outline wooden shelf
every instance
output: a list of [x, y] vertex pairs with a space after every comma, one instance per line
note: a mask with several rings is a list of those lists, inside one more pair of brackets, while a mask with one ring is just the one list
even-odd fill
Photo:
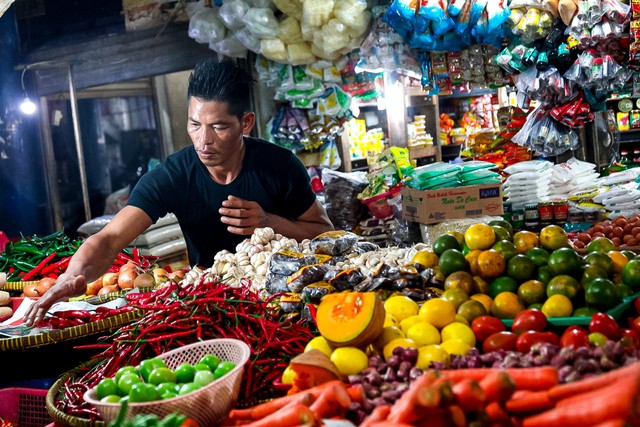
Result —
[[427, 157], [432, 157], [436, 155], [436, 147], [432, 145], [433, 146], [419, 147], [409, 147], [409, 155], [410, 159], [415, 159]]

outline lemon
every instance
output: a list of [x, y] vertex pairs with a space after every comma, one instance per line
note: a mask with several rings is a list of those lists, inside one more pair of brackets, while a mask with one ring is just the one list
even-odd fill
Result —
[[359, 374], [368, 367], [368, 357], [363, 351], [355, 347], [341, 347], [335, 349], [331, 354], [330, 359], [337, 368], [341, 375], [346, 376]]
[[420, 346], [425, 346], [435, 344], [439, 344], [441, 341], [440, 334], [437, 328], [430, 324], [425, 322], [421, 322], [416, 324], [415, 324], [409, 328], [406, 334], [406, 337], [413, 340]]
[[383, 351], [383, 355], [386, 360], [393, 355], [393, 352], [396, 347], [409, 348], [413, 348], [417, 349], [419, 347], [415, 341], [411, 339], [405, 338], [398, 338], [391, 341], [385, 345]]
[[385, 320], [383, 326], [383, 327], [392, 326], [399, 326], [399, 323], [397, 319], [393, 316], [388, 313], [386, 313], [385, 316]]
[[494, 244], [496, 239], [495, 232], [489, 225], [480, 223], [478, 224], [473, 224], [466, 230], [464, 235], [467, 246], [472, 250], [487, 250]]
[[281, 382], [284, 384], [293, 384], [293, 381], [296, 375], [295, 371], [292, 369], [290, 365], [288, 365], [285, 369], [282, 375]]
[[405, 319], [411, 316], [418, 314], [419, 309], [417, 303], [408, 297], [403, 295], [397, 295], [389, 298], [384, 302], [384, 307], [387, 313], [393, 316], [396, 320], [400, 322]]
[[484, 306], [488, 313], [490, 313], [493, 300], [492, 299], [489, 295], [481, 293], [478, 293], [471, 296], [470, 299], [475, 300], [481, 302]]
[[566, 317], [570, 317], [573, 311], [573, 307], [570, 299], [564, 295], [559, 294], [555, 294], [548, 298], [544, 303], [541, 310], [544, 315], [548, 318]]
[[457, 322], [468, 326], [470, 325], [468, 320], [462, 315], [460, 314], [456, 314], [455, 319], [453, 323]]
[[327, 355], [327, 357], [330, 357], [333, 351], [333, 349], [323, 336], [318, 336], [309, 341], [305, 348], [305, 352], [309, 351], [313, 349], [317, 349]]
[[417, 315], [413, 315], [401, 321], [399, 326], [403, 333], [406, 335], [407, 332], [409, 328], [418, 323], [422, 322], [422, 321], [421, 317]]
[[435, 298], [425, 302], [420, 309], [418, 314], [423, 320], [440, 329], [455, 320], [456, 314], [455, 306], [452, 302], [439, 298]]
[[432, 268], [438, 265], [439, 257], [434, 252], [427, 250], [422, 250], [417, 252], [412, 258], [411, 263], [417, 263], [421, 265], [425, 268]]
[[491, 312], [495, 317], [502, 319], [513, 319], [520, 312], [524, 309], [516, 294], [512, 292], [500, 292], [495, 298], [492, 303]]
[[454, 338], [443, 342], [440, 346], [450, 355], [458, 355], [465, 356], [469, 351], [472, 347], [468, 343], [458, 338]]
[[458, 241], [461, 246], [465, 243], [464, 238], [464, 234], [458, 231], [452, 230], [448, 230], [450, 231], [446, 231], [445, 234], [451, 235], [455, 237]]
[[440, 345], [429, 345], [418, 348], [418, 358], [416, 363], [416, 367], [423, 369], [428, 369], [432, 362], [438, 362], [443, 363], [447, 368], [450, 363], [450, 356], [448, 352], [443, 349]]
[[382, 331], [375, 341], [374, 346], [375, 349], [380, 351], [390, 342], [398, 338], [405, 338], [405, 334], [396, 326], [387, 326], [389, 327], [384, 327]]
[[462, 323], [457, 322], [453, 322], [442, 329], [441, 333], [442, 341], [444, 342], [449, 341], [453, 339], [459, 339], [467, 343], [471, 347], [475, 346], [476, 342], [476, 338], [474, 333], [472, 329], [468, 326]]

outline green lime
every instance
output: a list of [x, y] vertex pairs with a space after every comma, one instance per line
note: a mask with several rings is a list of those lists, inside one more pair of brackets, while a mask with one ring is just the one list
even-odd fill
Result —
[[628, 286], [623, 283], [614, 283], [614, 289], [615, 293], [618, 298], [619, 301], [634, 294], [633, 290]]
[[537, 280], [547, 285], [553, 276], [548, 266], [543, 266], [538, 269], [538, 273], [536, 279]]
[[580, 285], [576, 279], [568, 275], [559, 275], [552, 278], [548, 284], [546, 289], [547, 297], [558, 294], [563, 295], [569, 298], [569, 299], [573, 299], [578, 293], [581, 288]]
[[225, 375], [237, 366], [233, 363], [228, 361], [222, 361], [215, 370], [214, 375], [216, 379], [220, 378]]
[[96, 391], [98, 399], [102, 399], [110, 395], [118, 395], [118, 386], [116, 380], [113, 378], [104, 378], [96, 385]]
[[527, 251], [525, 254], [537, 267], [541, 267], [547, 265], [550, 254], [547, 250], [539, 247], [535, 247]]
[[597, 237], [591, 241], [586, 247], [586, 253], [598, 252], [606, 254], [608, 252], [615, 249], [615, 244], [609, 239], [605, 237]]
[[[457, 271], [467, 271], [467, 261], [464, 256], [459, 250], [453, 249], [447, 249], [440, 256], [438, 265], [440, 270], [445, 277]], [[455, 241], [455, 237], [451, 236]]]
[[491, 249], [493, 249], [500, 253], [503, 257], [507, 261], [518, 253], [515, 245], [511, 241], [505, 240], [501, 240], [494, 243]]
[[526, 256], [522, 254], [518, 254], [510, 259], [507, 264], [507, 275], [513, 278], [519, 283], [535, 278], [536, 274], [536, 266], [531, 259]]
[[498, 241], [504, 240], [509, 241], [513, 240], [512, 239], [512, 234], [505, 228], [501, 226], [495, 225], [490, 225], [493, 230], [495, 234], [495, 240]]
[[534, 309], [541, 310], [543, 306], [543, 303], [535, 303], [527, 306], [527, 309]]
[[594, 314], [598, 312], [598, 309], [597, 309], [593, 307], [582, 307], [575, 309], [572, 315], [574, 317], [590, 317]]
[[582, 264], [582, 259], [572, 248], [563, 247], [552, 252], [549, 257], [548, 262], [548, 266], [551, 272], [554, 276], [561, 275], [575, 275], [580, 272]]
[[434, 241], [432, 249], [435, 254], [440, 256], [444, 252], [449, 249], [453, 249], [460, 250], [460, 244], [456, 238], [452, 235], [446, 234], [441, 235]]
[[176, 382], [181, 383], [185, 383], [192, 382], [195, 374], [197, 370], [191, 364], [187, 363], [182, 363], [177, 367], [175, 371], [176, 375]]
[[513, 227], [511, 223], [505, 220], [493, 220], [488, 223], [488, 225], [493, 226], [499, 226], [506, 229], [509, 233], [512, 236], [514, 232]]
[[630, 287], [634, 292], [640, 289], [640, 260], [636, 259], [633, 259], [626, 264], [622, 269], [621, 274], [622, 282], [626, 285]]
[[530, 280], [523, 283], [518, 287], [517, 291], [517, 295], [524, 305], [529, 306], [536, 303], [543, 303], [546, 298], [546, 287], [544, 283], [540, 281], [536, 280]]
[[606, 271], [600, 266], [593, 264], [586, 264], [583, 269], [581, 281], [580, 283], [585, 286], [593, 280], [597, 278], [603, 278], [607, 279], [608, 275]]
[[516, 293], [518, 289], [518, 282], [514, 278], [507, 276], [504, 276], [496, 278], [489, 283], [489, 290], [488, 294], [493, 300], [499, 294], [503, 292], [509, 292]]
[[614, 264], [612, 259], [605, 253], [597, 252], [591, 252], [584, 256], [583, 259], [584, 263], [597, 266], [604, 270], [608, 275], [613, 273]]
[[585, 300], [588, 305], [605, 311], [610, 309], [618, 304], [619, 300], [616, 294], [615, 285], [611, 280], [607, 279], [597, 278], [590, 282], [585, 289]]
[[113, 394], [115, 395], [108, 395], [100, 399], [101, 402], [108, 403], [119, 403], [121, 399], [121, 396], [117, 395]]

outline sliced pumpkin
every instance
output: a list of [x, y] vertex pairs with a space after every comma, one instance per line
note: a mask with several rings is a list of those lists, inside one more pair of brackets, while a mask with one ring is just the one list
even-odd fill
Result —
[[316, 316], [317, 327], [322, 336], [331, 344], [336, 347], [351, 346], [363, 348], [372, 343], [382, 331], [385, 318], [385, 310], [382, 302], [376, 292], [344, 292], [326, 295], [319, 304]]
[[287, 394], [293, 394], [299, 391], [308, 389], [333, 380], [338, 380], [342, 379], [340, 374], [337, 368], [327, 355], [316, 349], [312, 349], [301, 354], [291, 360], [289, 367], [294, 373], [292, 380], [292, 387]]

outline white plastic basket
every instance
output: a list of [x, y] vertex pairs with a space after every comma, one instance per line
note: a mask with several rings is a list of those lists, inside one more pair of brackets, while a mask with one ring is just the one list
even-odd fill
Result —
[[[129, 403], [125, 418], [130, 418], [138, 414], [156, 414], [163, 417], [173, 412], [178, 412], [196, 420], [200, 426], [210, 426], [219, 424], [228, 414], [235, 405], [239, 394], [243, 369], [250, 356], [250, 348], [245, 342], [233, 339], [213, 339], [184, 346], [158, 356], [165, 361], [168, 368], [175, 369], [182, 363], [196, 364], [206, 353], [216, 355], [221, 360], [235, 363], [236, 367], [224, 376], [201, 388], [188, 394], [168, 399], [142, 403]], [[98, 400], [95, 386], [84, 394], [84, 399], [94, 405], [106, 423], [116, 419], [120, 410], [120, 403], [105, 403]]]

